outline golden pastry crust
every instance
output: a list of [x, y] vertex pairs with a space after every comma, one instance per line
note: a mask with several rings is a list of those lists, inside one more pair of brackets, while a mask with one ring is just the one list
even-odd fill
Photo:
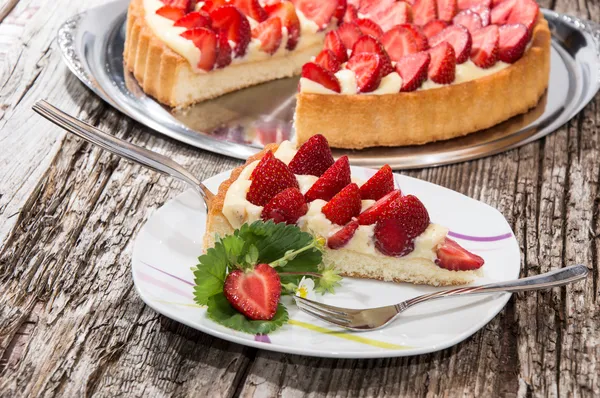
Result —
[[378, 146], [399, 146], [418, 145], [457, 137], [491, 127], [512, 117], [526, 112], [536, 105], [548, 86], [550, 63], [550, 45], [551, 37], [547, 22], [541, 14], [534, 28], [531, 45], [522, 58], [512, 65], [496, 73], [475, 80], [434, 89], [404, 93], [381, 95], [330, 95], [307, 93], [298, 93], [295, 119], [295, 128], [298, 141], [301, 145], [316, 133], [324, 134], [332, 147], [354, 149]]

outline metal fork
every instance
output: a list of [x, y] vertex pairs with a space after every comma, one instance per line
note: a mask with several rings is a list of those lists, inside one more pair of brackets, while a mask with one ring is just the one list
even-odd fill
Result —
[[301, 310], [326, 322], [354, 331], [368, 331], [383, 328], [395, 320], [405, 310], [415, 305], [432, 300], [443, 298], [488, 293], [530, 291], [550, 288], [565, 285], [586, 278], [589, 269], [584, 265], [575, 265], [535, 276], [508, 281], [476, 286], [472, 286], [440, 291], [415, 297], [398, 304], [375, 308], [365, 309], [352, 309], [333, 306], [294, 296], [296, 303]]

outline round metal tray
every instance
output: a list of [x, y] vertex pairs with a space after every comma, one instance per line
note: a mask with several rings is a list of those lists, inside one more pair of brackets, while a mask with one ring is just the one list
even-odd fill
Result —
[[[237, 158], [244, 159], [260, 150], [266, 144], [293, 138], [293, 119], [297, 78], [283, 79], [245, 89], [181, 110], [173, 110], [163, 106], [144, 93], [130, 73], [123, 70], [123, 48], [128, 0], [118, 0], [74, 16], [63, 24], [58, 33], [58, 42], [70, 70], [93, 91], [116, 109], [158, 132], [185, 143], [210, 151]], [[465, 137], [418, 146], [389, 148], [380, 147], [357, 151], [349, 150], [334, 150], [335, 157], [347, 153], [352, 164], [367, 167], [379, 167], [387, 163], [395, 169], [404, 169], [435, 166], [479, 158], [511, 149], [535, 140], [555, 130], [574, 116], [594, 97], [600, 86], [600, 29], [597, 24], [543, 9], [552, 33], [551, 73], [549, 88], [537, 107], [527, 113], [513, 118], [492, 128], [471, 134]]]

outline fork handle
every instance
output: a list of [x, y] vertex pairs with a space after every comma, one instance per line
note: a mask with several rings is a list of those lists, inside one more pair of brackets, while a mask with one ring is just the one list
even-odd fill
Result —
[[406, 301], [405, 304], [409, 307], [422, 302], [440, 298], [487, 293], [530, 291], [550, 288], [560, 286], [586, 278], [589, 269], [584, 265], [575, 265], [552, 271], [538, 275], [505, 282], [494, 283], [478, 286], [473, 286], [441, 291], [415, 297]]

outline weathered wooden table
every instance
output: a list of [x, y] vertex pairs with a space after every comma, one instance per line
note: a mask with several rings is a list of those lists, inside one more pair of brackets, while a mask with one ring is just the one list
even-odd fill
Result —
[[[593, 271], [589, 281], [558, 290], [514, 295], [504, 310], [481, 331], [455, 347], [430, 355], [395, 359], [361, 360], [322, 359], [272, 353], [221, 341], [157, 314], [140, 300], [134, 289], [129, 268], [133, 242], [141, 225], [154, 210], [186, 188], [177, 182], [110, 155], [66, 134], [31, 111], [34, 101], [43, 98], [115, 135], [170, 156], [204, 178], [235, 166], [241, 162], [195, 149], [157, 135], [110, 108], [82, 85], [63, 65], [54, 37], [58, 27], [68, 17], [102, 1], [40, 0], [1, 0], [0, 13], [0, 397], [41, 396], [262, 396], [524, 396], [600, 396], [600, 308], [599, 304], [600, 206], [600, 97], [586, 107], [580, 115], [545, 139], [497, 156], [452, 166], [406, 173], [453, 189], [497, 207], [510, 222], [522, 248], [522, 275], [531, 275], [575, 263], [585, 263]], [[545, 0], [541, 5], [595, 21], [600, 20], [600, 4], [594, 0]]]

